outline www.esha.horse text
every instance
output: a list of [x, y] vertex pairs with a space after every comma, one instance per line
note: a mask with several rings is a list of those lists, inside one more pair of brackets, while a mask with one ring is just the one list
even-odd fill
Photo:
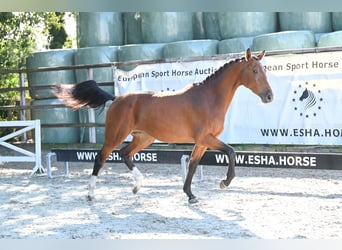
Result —
[[[158, 154], [155, 152], [141, 152], [134, 154], [133, 159], [134, 161], [143, 162], [158, 162]], [[95, 152], [80, 151], [76, 152], [77, 161], [94, 161], [96, 156], [99, 153]], [[113, 152], [108, 156], [107, 161], [122, 161], [122, 159], [120, 156], [118, 152]]]

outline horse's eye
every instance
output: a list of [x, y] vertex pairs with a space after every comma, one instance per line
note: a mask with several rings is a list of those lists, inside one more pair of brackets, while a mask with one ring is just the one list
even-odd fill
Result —
[[256, 74], [258, 73], [258, 70], [257, 69], [253, 69], [253, 73]]

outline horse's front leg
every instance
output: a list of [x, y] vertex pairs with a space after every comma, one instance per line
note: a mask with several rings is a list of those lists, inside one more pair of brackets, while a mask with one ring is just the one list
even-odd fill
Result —
[[235, 162], [236, 154], [234, 148], [229, 145], [226, 145], [226, 146], [222, 151], [226, 153], [227, 153], [229, 161], [227, 175], [226, 179], [221, 181], [220, 184], [220, 188], [223, 189], [229, 186], [231, 182], [235, 176]]
[[229, 162], [228, 167], [227, 175], [226, 179], [221, 181], [220, 184], [220, 188], [223, 189], [229, 186], [231, 182], [235, 176], [235, 158], [236, 154], [234, 149], [231, 145], [225, 144], [221, 141], [212, 135], [208, 135], [202, 139], [201, 143], [214, 150], [218, 150], [228, 155]]

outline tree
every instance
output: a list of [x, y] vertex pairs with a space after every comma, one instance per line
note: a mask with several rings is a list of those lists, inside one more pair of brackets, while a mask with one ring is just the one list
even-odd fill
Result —
[[[40, 32], [45, 36], [51, 38], [47, 47], [51, 48], [63, 48], [65, 43], [67, 41], [67, 35], [64, 29], [65, 24], [63, 18], [65, 12], [20, 12], [16, 13], [12, 12], [0, 12], [0, 69], [21, 69], [25, 67], [26, 59], [32, 51], [34, 51], [37, 47], [38, 36]], [[3, 88], [8, 88], [18, 86], [18, 74], [0, 74], [0, 86]], [[12, 101], [18, 98], [18, 93], [14, 92], [0, 92], [0, 106], [9, 101]]]
[[[23, 69], [26, 64], [26, 59], [30, 54], [32, 52], [37, 49], [37, 44], [44, 36], [51, 39], [45, 39], [50, 43], [45, 47], [50, 48], [63, 48], [66, 43], [70, 44], [66, 33], [64, 29], [64, 12], [0, 12], [0, 70], [17, 69]], [[19, 82], [19, 74], [6, 74], [0, 73], [0, 88], [10, 88], [17, 87]], [[8, 92], [0, 92], [0, 107], [2, 106], [9, 105], [14, 106], [19, 99], [19, 92], [13, 91]], [[0, 120], [18, 120], [18, 112], [9, 113], [6, 111], [0, 109]], [[0, 135], [5, 132], [4, 130], [0, 131]]]
[[68, 47], [70, 46], [68, 36], [64, 28], [65, 24], [64, 17], [65, 13], [63, 12], [54, 12], [54, 15], [51, 21], [49, 20], [47, 24], [46, 23], [47, 27], [49, 43], [48, 48], [51, 49], [56, 49]]

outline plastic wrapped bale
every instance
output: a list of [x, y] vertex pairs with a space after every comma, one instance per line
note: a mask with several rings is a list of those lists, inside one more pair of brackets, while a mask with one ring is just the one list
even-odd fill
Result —
[[235, 38], [223, 40], [219, 42], [218, 47], [218, 53], [221, 54], [237, 53], [246, 51], [246, 49], [251, 48], [253, 43], [253, 38], [255, 37], [243, 37], [239, 38]]
[[80, 48], [87, 47], [100, 46], [123, 45], [123, 26], [122, 13], [118, 12], [80, 12], [77, 17], [77, 39], [78, 47]]
[[226, 39], [240, 37], [248, 37], [257, 35], [262, 34], [276, 32], [277, 30], [277, 13], [273, 12], [218, 12], [218, 17], [220, 32], [222, 39]]
[[331, 12], [279, 12], [279, 17], [280, 31], [299, 30], [310, 30], [316, 33], [320, 33], [331, 32], [332, 28], [331, 17]]
[[[75, 53], [75, 65], [97, 64], [106, 63], [117, 62], [117, 56], [118, 46], [102, 46], [100, 47], [91, 47], [78, 49]], [[93, 68], [93, 75], [92, 79], [99, 83], [104, 82], [113, 82], [113, 71], [112, 67], [101, 67], [99, 68]], [[79, 83], [87, 80], [87, 69], [75, 69], [76, 81]], [[111, 93], [114, 93], [114, 84], [111, 86], [102, 86], [103, 89]]]
[[336, 31], [334, 32], [328, 33], [321, 35], [321, 36], [317, 45], [317, 47], [327, 47], [342, 46], [342, 31]]
[[209, 56], [217, 54], [217, 47], [218, 41], [216, 40], [191, 40], [189, 41], [181, 41], [170, 43], [169, 43], [164, 46], [163, 53], [164, 58], [181, 58], [186, 57], [205, 56]]
[[282, 31], [284, 32], [279, 32], [261, 35], [254, 37], [253, 42], [252, 51], [259, 51], [264, 50], [268, 51], [275, 50], [284, 50], [297, 49], [310, 48], [314, 48], [316, 44], [315, 39], [314, 33], [311, 31]]
[[[57, 99], [45, 99], [43, 100], [36, 100], [32, 101], [31, 106], [42, 106], [42, 108], [38, 108], [31, 109], [31, 115], [32, 119], [40, 119], [42, 125], [47, 124], [55, 124], [57, 125], [62, 123], [66, 124], [70, 123], [78, 123], [79, 119], [78, 116], [78, 112], [66, 107], [46, 108], [43, 107], [49, 105], [53, 105], [64, 104]], [[79, 143], [79, 127], [54, 127], [44, 128], [44, 126], [41, 130], [41, 143]]]
[[[118, 49], [118, 61], [121, 62], [137, 61], [146, 60], [151, 60], [162, 59], [163, 57], [163, 50], [164, 44], [160, 43], [155, 43], [157, 44], [136, 44], [120, 46]], [[128, 66], [119, 66], [118, 68], [128, 71], [132, 70], [137, 66], [135, 65], [130, 65]]]
[[206, 39], [205, 28], [204, 29], [203, 17], [203, 13], [201, 12], [195, 12], [193, 18], [193, 39]]
[[338, 31], [342, 30], [342, 12], [332, 12], [332, 27], [333, 31]]
[[[104, 126], [105, 122], [106, 114], [110, 105], [113, 101], [108, 101], [105, 105], [105, 106], [100, 108], [94, 109], [95, 123], [103, 124]], [[95, 133], [96, 139], [95, 143], [103, 143], [104, 141], [105, 127], [103, 126], [96, 126], [95, 129]], [[89, 127], [80, 127], [80, 143], [85, 143], [90, 142], [89, 135]], [[89, 109], [81, 109], [77, 112], [79, 112], [79, 122], [82, 124], [89, 123]]]
[[203, 15], [203, 23], [205, 31], [206, 37], [207, 39], [222, 40], [222, 35], [221, 37], [220, 31], [218, 17], [218, 13], [216, 12], [204, 12]]
[[123, 13], [124, 33], [124, 44], [139, 44], [143, 43], [141, 27], [141, 17], [140, 12], [126, 12], [124, 13]]
[[167, 43], [176, 41], [187, 40], [193, 40], [193, 12], [141, 12], [141, 23], [142, 35], [144, 43]]
[[316, 33], [314, 34], [315, 38], [316, 45], [317, 45], [322, 35], [327, 34], [325, 33]]
[[[64, 50], [52, 50], [32, 53], [27, 59], [26, 67], [29, 69], [37, 69], [43, 67], [51, 67], [70, 66], [74, 66], [74, 55], [75, 51], [71, 49]], [[29, 72], [28, 75], [28, 83], [30, 87], [48, 86], [60, 83], [67, 84], [75, 83], [75, 77], [74, 70], [59, 70], [57, 71]], [[43, 89], [30, 90], [30, 94], [31, 98], [36, 99], [46, 99], [55, 97], [49, 88]]]

